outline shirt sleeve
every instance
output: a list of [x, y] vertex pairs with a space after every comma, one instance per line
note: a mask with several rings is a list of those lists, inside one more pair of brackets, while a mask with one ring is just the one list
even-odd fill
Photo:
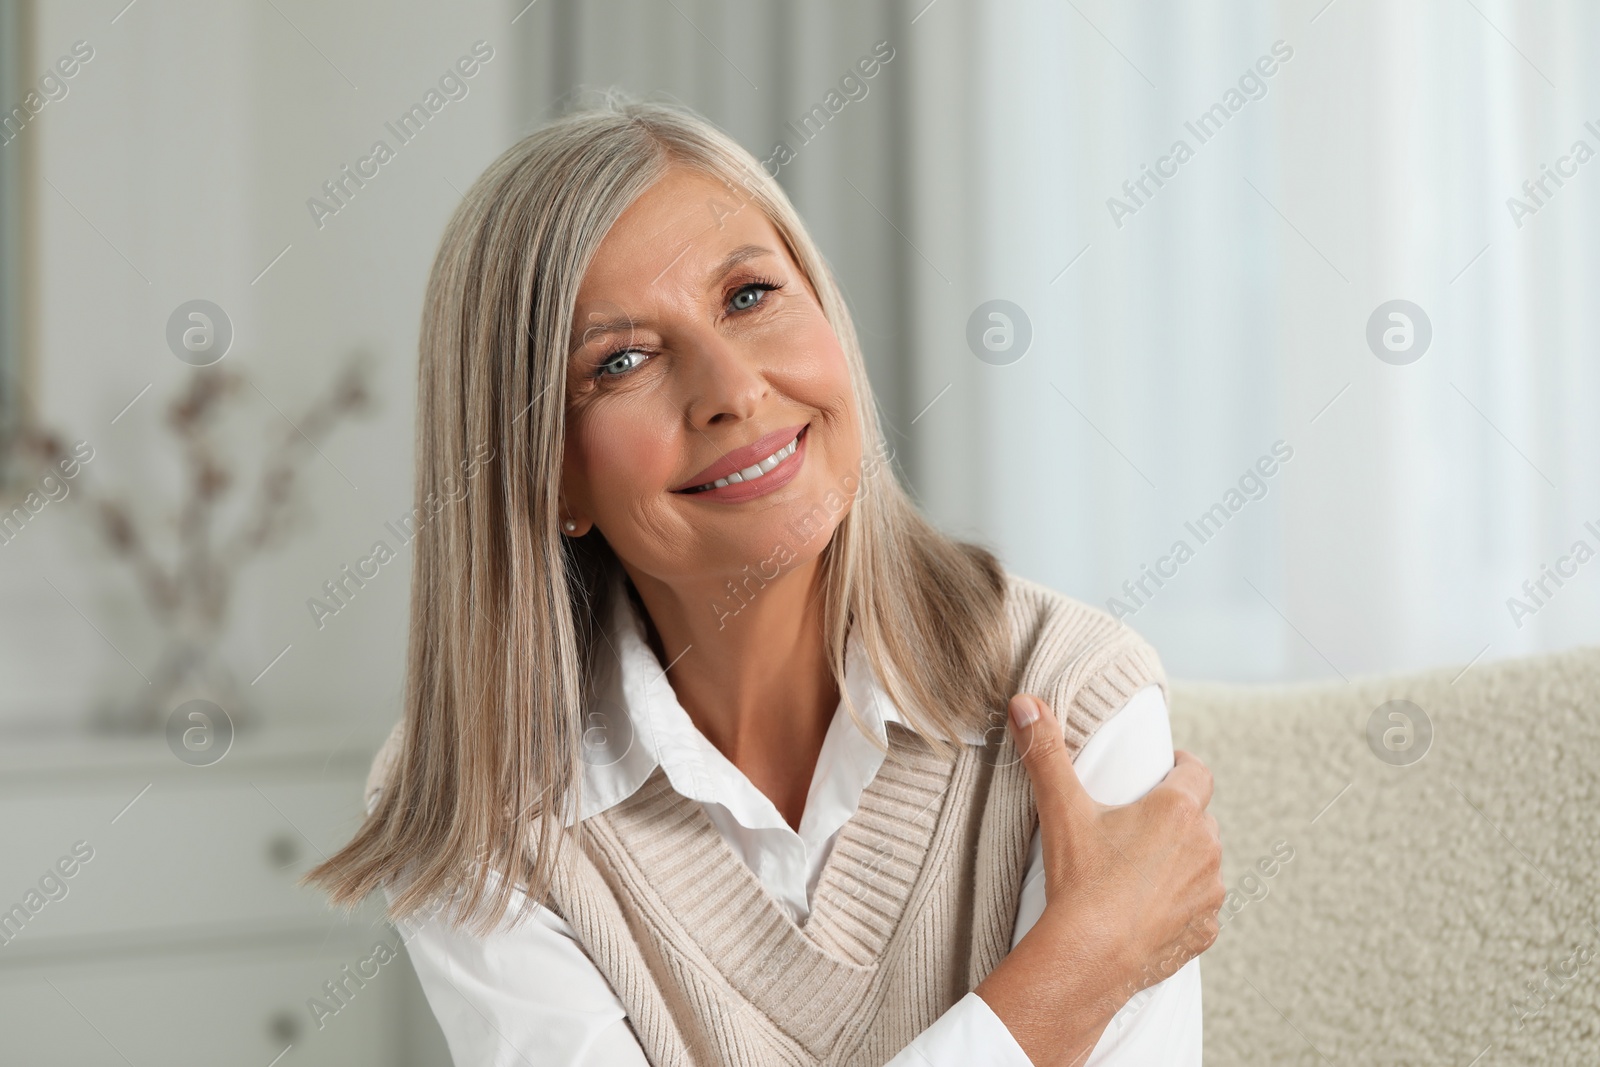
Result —
[[647, 1067], [648, 1062], [626, 1018], [626, 1011], [605, 977], [584, 952], [571, 926], [547, 908], [537, 907], [527, 920], [513, 928], [506, 924], [484, 937], [451, 925], [441, 916], [397, 923], [411, 962], [449, 1047], [453, 1063], [478, 1067]]

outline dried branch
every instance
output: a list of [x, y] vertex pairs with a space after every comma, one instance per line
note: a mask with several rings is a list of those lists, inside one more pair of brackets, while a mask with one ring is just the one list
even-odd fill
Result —
[[[244, 520], [229, 538], [219, 538], [215, 529], [217, 513], [238, 478], [213, 435], [229, 401], [243, 392], [244, 377], [228, 369], [208, 368], [196, 372], [167, 409], [165, 422], [178, 441], [184, 466], [184, 488], [174, 516], [177, 532], [176, 557], [167, 565], [152, 551], [134, 509], [123, 500], [82, 489], [92, 504], [102, 537], [114, 555], [128, 562], [154, 615], [169, 623], [185, 613], [205, 625], [219, 626], [225, 616], [231, 585], [229, 572], [266, 547], [280, 543], [286, 532], [298, 470], [312, 444], [322, 442], [345, 417], [370, 409], [369, 358], [359, 352], [347, 359], [339, 375], [296, 421], [268, 452]], [[47, 430], [34, 430], [18, 438], [21, 450], [54, 465], [69, 458], [62, 437]]]

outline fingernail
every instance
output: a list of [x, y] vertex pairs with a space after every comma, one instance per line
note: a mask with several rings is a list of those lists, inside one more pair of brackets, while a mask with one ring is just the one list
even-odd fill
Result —
[[1019, 728], [1029, 726], [1038, 718], [1040, 713], [1036, 703], [1031, 697], [1023, 696], [1017, 696], [1010, 701], [1010, 710], [1014, 724]]

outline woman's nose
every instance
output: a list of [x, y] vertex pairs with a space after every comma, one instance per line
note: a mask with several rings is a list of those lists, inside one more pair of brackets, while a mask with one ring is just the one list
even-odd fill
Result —
[[684, 366], [687, 390], [686, 413], [692, 425], [705, 428], [724, 422], [745, 420], [756, 414], [769, 388], [760, 364], [751, 352], [708, 329], [689, 342], [680, 365]]

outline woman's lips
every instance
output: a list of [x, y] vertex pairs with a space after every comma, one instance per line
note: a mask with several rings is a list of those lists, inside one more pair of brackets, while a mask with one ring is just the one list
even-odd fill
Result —
[[[707, 489], [693, 487], [674, 491], [697, 500], [730, 503], [741, 502], [769, 494], [790, 482], [800, 471], [804, 461], [809, 425], [792, 430], [779, 432], [795, 434], [787, 445], [781, 442], [770, 450], [762, 459], [789, 447], [789, 452], [767, 471], [758, 476]], [[769, 435], [750, 447], [768, 448], [766, 443], [773, 435]], [[713, 471], [726, 466], [725, 462], [707, 469]], [[738, 474], [738, 470], [730, 470], [730, 474]], [[729, 458], [736, 457], [738, 453], [731, 453]], [[727, 475], [717, 475], [712, 481]]]
[[807, 424], [801, 424], [768, 432], [749, 444], [729, 451], [721, 456], [717, 461], [673, 488], [673, 492], [682, 492], [704, 486], [760, 463], [794, 440]]

